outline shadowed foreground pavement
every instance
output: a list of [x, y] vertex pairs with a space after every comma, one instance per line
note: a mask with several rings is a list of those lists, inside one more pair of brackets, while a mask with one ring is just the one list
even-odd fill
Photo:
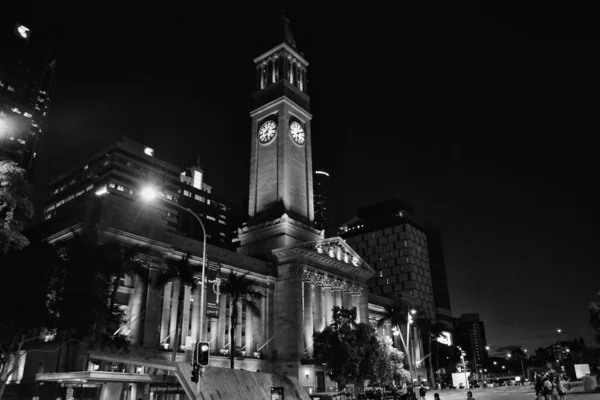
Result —
[[[475, 400], [535, 400], [535, 392], [533, 386], [510, 386], [508, 387], [487, 388], [471, 389]], [[434, 393], [440, 393], [440, 400], [464, 400], [468, 397], [466, 394], [468, 390], [451, 390], [429, 391], [426, 395], [426, 400], [434, 400]], [[590, 399], [600, 400], [600, 393], [585, 393], [581, 392], [582, 388], [577, 388], [567, 393], [567, 399], [578, 400], [592, 400]]]

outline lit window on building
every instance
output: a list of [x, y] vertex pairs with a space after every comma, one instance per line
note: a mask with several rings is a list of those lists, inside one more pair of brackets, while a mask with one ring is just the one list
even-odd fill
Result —
[[12, 109], [11, 107], [11, 111], [18, 114], [21, 114], [21, 112], [17, 107], [13, 107]]
[[200, 171], [194, 170], [193, 173], [193, 178], [192, 185], [193, 187], [198, 189], [202, 189], [202, 174]]
[[144, 149], [144, 153], [149, 156], [153, 156], [154, 155], [154, 151], [153, 149], [149, 147], [145, 147]]
[[111, 188], [115, 188], [115, 184], [113, 183], [109, 183], [108, 187], [109, 186]]
[[169, 194], [167, 194], [166, 197], [168, 200], [173, 200], [173, 196]]
[[124, 187], [120, 185], [117, 185], [117, 190], [120, 191], [124, 191]]
[[216, 221], [216, 218], [215, 218], [211, 216], [207, 215], [206, 218], [212, 221]]
[[185, 190], [184, 191], [184, 196], [191, 197], [191, 193], [189, 191]]
[[7, 89], [12, 92], [15, 92], [15, 90], [12, 86], [8, 86]]
[[225, 225], [226, 223], [226, 222], [222, 220], [218, 220], [219, 224]]

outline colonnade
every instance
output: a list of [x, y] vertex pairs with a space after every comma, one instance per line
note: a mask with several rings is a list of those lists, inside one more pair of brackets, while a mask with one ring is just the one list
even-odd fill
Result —
[[292, 275], [301, 276], [302, 294], [302, 327], [304, 342], [304, 353], [308, 359], [313, 356], [313, 333], [322, 331], [325, 327], [333, 322], [333, 308], [337, 306], [349, 309], [355, 307], [357, 314], [356, 322], [368, 322], [368, 299], [363, 286], [352, 284], [340, 278], [313, 271], [306, 271], [298, 268], [292, 270]]
[[304, 65], [289, 54], [281, 53], [270, 57], [260, 64], [257, 64], [257, 79], [258, 89], [263, 89], [268, 85], [276, 82], [283, 77], [299, 89], [304, 92], [306, 91], [306, 85], [307, 81], [306, 76], [306, 69]]

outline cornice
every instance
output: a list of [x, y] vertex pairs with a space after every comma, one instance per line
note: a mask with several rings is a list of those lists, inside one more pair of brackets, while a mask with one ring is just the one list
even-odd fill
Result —
[[298, 277], [302, 279], [302, 281], [307, 282], [325, 287], [330, 287], [334, 290], [340, 290], [345, 292], [349, 292], [353, 295], [358, 295], [363, 296], [366, 292], [364, 286], [356, 284], [335, 276], [321, 272], [303, 268], [299, 266], [295, 265], [290, 267], [289, 271], [291, 277]]
[[323, 265], [342, 272], [365, 279], [370, 278], [375, 272], [344, 240], [338, 237], [316, 241], [303, 243], [283, 248], [273, 250], [272, 253], [279, 264], [283, 263], [292, 258], [302, 258], [313, 262], [319, 265]]

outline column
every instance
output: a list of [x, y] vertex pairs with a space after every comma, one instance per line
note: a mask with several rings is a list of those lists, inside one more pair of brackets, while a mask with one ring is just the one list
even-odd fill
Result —
[[349, 309], [351, 308], [351, 296], [349, 292], [342, 292], [342, 303], [344, 308]]
[[163, 296], [162, 318], [161, 322], [160, 337], [160, 344], [162, 345], [169, 335], [169, 319], [171, 302], [172, 286], [172, 282], [168, 282], [164, 287]]
[[176, 342], [177, 336], [177, 332], [178, 328], [177, 323], [179, 304], [180, 282], [177, 278], [173, 283], [173, 287], [171, 303], [171, 310], [169, 330], [169, 344], [171, 349], [178, 344]]
[[156, 272], [150, 268], [150, 282], [147, 289], [147, 296], [145, 308], [146, 312], [143, 321], [144, 325], [143, 336], [143, 343], [145, 347], [156, 347], [160, 339], [159, 332], [161, 317], [161, 313], [157, 312], [160, 308], [160, 291], [154, 286], [155, 282]]
[[332, 309], [334, 304], [333, 299], [333, 295], [332, 288], [330, 287], [325, 287], [323, 290], [324, 305], [325, 325], [327, 326], [331, 324], [332, 322], [333, 316]]
[[251, 356], [254, 351], [254, 340], [253, 329], [254, 325], [253, 322], [254, 316], [247, 308], [246, 313], [246, 317], [244, 329], [245, 329], [245, 338], [244, 349], [247, 355]]
[[134, 287], [134, 291], [131, 297], [130, 305], [128, 308], [129, 319], [128, 324], [130, 330], [129, 335], [131, 339], [131, 343], [135, 344], [139, 342], [140, 338], [141, 329], [143, 321], [142, 314], [142, 305], [145, 286], [141, 279], [137, 276], [133, 276]]
[[190, 317], [190, 309], [192, 305], [191, 302], [191, 287], [185, 284], [184, 289], [183, 305], [181, 327], [181, 338], [180, 345], [187, 346], [187, 338], [189, 333]]
[[334, 306], [341, 307], [342, 307], [342, 293], [340, 289], [334, 289], [333, 292]]
[[356, 322], [358, 323], [362, 322], [361, 319], [361, 312], [359, 304], [359, 296], [355, 294], [351, 294], [351, 307], [357, 308], [356, 309]]
[[217, 343], [217, 348], [220, 349], [224, 348], [227, 344], [226, 335], [229, 332], [226, 332], [227, 316], [227, 295], [223, 294], [220, 294], [219, 303], [219, 316], [218, 320]]
[[324, 326], [323, 303], [323, 290], [322, 286], [317, 284], [314, 290], [314, 298], [313, 302], [314, 306], [314, 331], [320, 332], [324, 329], [325, 325]]
[[365, 294], [363, 294], [359, 296], [359, 305], [361, 318], [361, 322], [368, 323], [369, 319], [368, 300], [368, 296]]
[[218, 331], [219, 319], [214, 317], [210, 319], [210, 338], [208, 338], [211, 350], [212, 351], [219, 350]]
[[199, 334], [198, 329], [199, 331], [200, 307], [200, 293], [199, 286], [195, 286], [197, 287], [193, 290], [192, 296], [193, 300], [192, 311], [192, 317], [191, 332], [192, 342], [196, 343], [200, 341]]
[[[259, 338], [258, 343], [259, 348], [265, 344], [270, 338], [269, 324], [268, 303], [268, 299], [269, 293], [268, 289], [264, 292], [264, 296], [261, 300], [260, 308], [261, 306], [261, 323], [260, 325], [262, 328], [258, 335]], [[268, 354], [268, 350], [269, 346], [268, 345], [259, 351], [263, 354]]]
[[308, 358], [311, 358], [313, 353], [313, 333], [314, 329], [313, 320], [313, 299], [312, 294], [314, 285], [309, 282], [303, 282], [304, 289], [303, 308], [304, 336], [304, 344], [303, 349], [305, 349], [306, 354]]
[[242, 346], [243, 348], [242, 337], [242, 330], [244, 326], [243, 323], [243, 308], [241, 302], [240, 302], [236, 305], [238, 308], [238, 315], [237, 324], [235, 332], [236, 337], [235, 340], [235, 345], [234, 350], [236, 350], [236, 352], [238, 347], [241, 351]]

